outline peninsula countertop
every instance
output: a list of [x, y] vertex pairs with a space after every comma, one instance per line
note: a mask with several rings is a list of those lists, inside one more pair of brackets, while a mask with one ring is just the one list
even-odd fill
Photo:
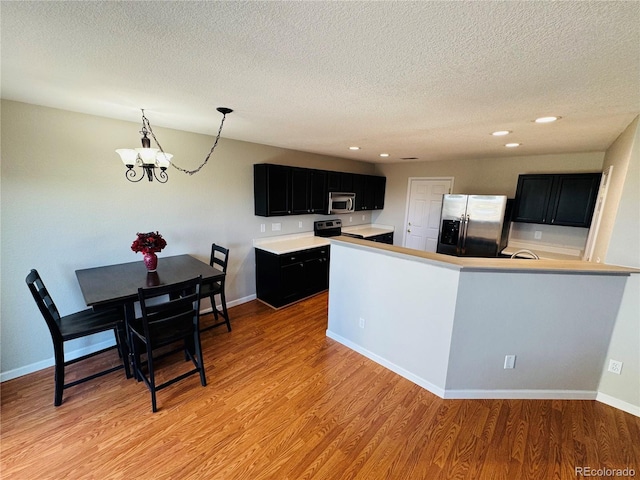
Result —
[[632, 273], [640, 273], [639, 269], [627, 267], [575, 260], [523, 259], [463, 257], [452, 256], [379, 243], [343, 236], [331, 237], [331, 243], [338, 242], [349, 244], [356, 248], [379, 249], [381, 253], [404, 257], [417, 261], [440, 264], [442, 266], [464, 271], [492, 271], [545, 273], [573, 273], [613, 275], [628, 275]]

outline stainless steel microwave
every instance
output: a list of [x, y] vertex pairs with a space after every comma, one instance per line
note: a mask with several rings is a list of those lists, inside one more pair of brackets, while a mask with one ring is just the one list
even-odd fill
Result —
[[355, 211], [355, 193], [341, 192], [329, 192], [329, 201], [328, 214], [337, 214], [353, 212]]

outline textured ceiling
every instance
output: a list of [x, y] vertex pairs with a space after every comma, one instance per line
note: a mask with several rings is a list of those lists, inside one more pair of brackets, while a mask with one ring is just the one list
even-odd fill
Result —
[[[640, 2], [542, 1], [469, 2], [439, 1], [405, 2], [278, 2], [27, 2], [1, 2], [2, 98], [137, 122], [143, 107], [152, 125], [215, 135], [221, 116], [214, 108], [225, 105], [236, 110], [226, 120], [223, 137], [373, 162], [397, 162], [403, 157], [416, 157], [421, 161], [605, 150], [640, 111]], [[562, 115], [556, 124], [538, 125], [531, 121], [541, 115]], [[509, 137], [495, 138], [489, 133], [500, 128], [514, 131]], [[522, 142], [518, 149], [505, 149], [505, 141]], [[363, 147], [359, 152], [348, 151], [350, 145]], [[389, 152], [389, 159], [379, 159], [380, 152]]]

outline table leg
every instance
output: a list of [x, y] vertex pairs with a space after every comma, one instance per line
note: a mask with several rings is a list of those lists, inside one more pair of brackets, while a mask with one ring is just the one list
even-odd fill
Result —
[[127, 368], [126, 366], [127, 374], [127, 379], [132, 377], [138, 378], [134, 356], [133, 342], [133, 338], [131, 335], [129, 327], [129, 323], [135, 320], [135, 307], [134, 302], [125, 303], [125, 336], [127, 344]]

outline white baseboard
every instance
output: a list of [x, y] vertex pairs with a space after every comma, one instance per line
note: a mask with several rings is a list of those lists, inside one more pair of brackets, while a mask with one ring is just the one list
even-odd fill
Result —
[[446, 390], [416, 375], [378, 355], [327, 329], [326, 335], [353, 350], [420, 386], [443, 399], [546, 399], [579, 400], [596, 400], [599, 395], [597, 391], [569, 390], [535, 390], [529, 389], [507, 390]]
[[597, 391], [567, 390], [542, 390], [518, 389], [516, 390], [446, 390], [444, 398], [447, 399], [521, 399], [544, 400], [552, 399], [555, 400], [595, 400]]
[[596, 400], [600, 402], [621, 410], [631, 414], [635, 416], [640, 417], [640, 406], [629, 403], [601, 392], [597, 392]]
[[[29, 374], [53, 366], [55, 362], [53, 355], [50, 358], [11, 370], [0, 373], [0, 383]], [[85, 347], [74, 351], [66, 352], [65, 356], [66, 360], [74, 359], [87, 354], [93, 353], [102, 349], [115, 345], [115, 341], [105, 341], [100, 343]], [[242, 298], [227, 302], [227, 307], [232, 307], [256, 299], [256, 295], [254, 294]], [[210, 307], [201, 311], [201, 314], [211, 313], [212, 308]]]
[[[0, 373], [0, 383], [6, 381], [35, 372], [47, 368], [51, 367], [56, 363], [53, 356], [50, 358], [8, 371]], [[72, 351], [68, 352], [65, 352], [65, 359], [67, 361], [87, 355], [115, 345], [115, 340], [108, 340]]]
[[[227, 307], [230, 308], [256, 299], [256, 293], [251, 295], [227, 302]], [[201, 315], [211, 313], [213, 310], [212, 306], [204, 309], [203, 308], [200, 312]], [[217, 309], [221, 309], [221, 305], [216, 305]]]
[[392, 371], [434, 394], [441, 398], [445, 398], [445, 390], [442, 388], [426, 380], [374, 353], [327, 329], [326, 336], [342, 344]]

